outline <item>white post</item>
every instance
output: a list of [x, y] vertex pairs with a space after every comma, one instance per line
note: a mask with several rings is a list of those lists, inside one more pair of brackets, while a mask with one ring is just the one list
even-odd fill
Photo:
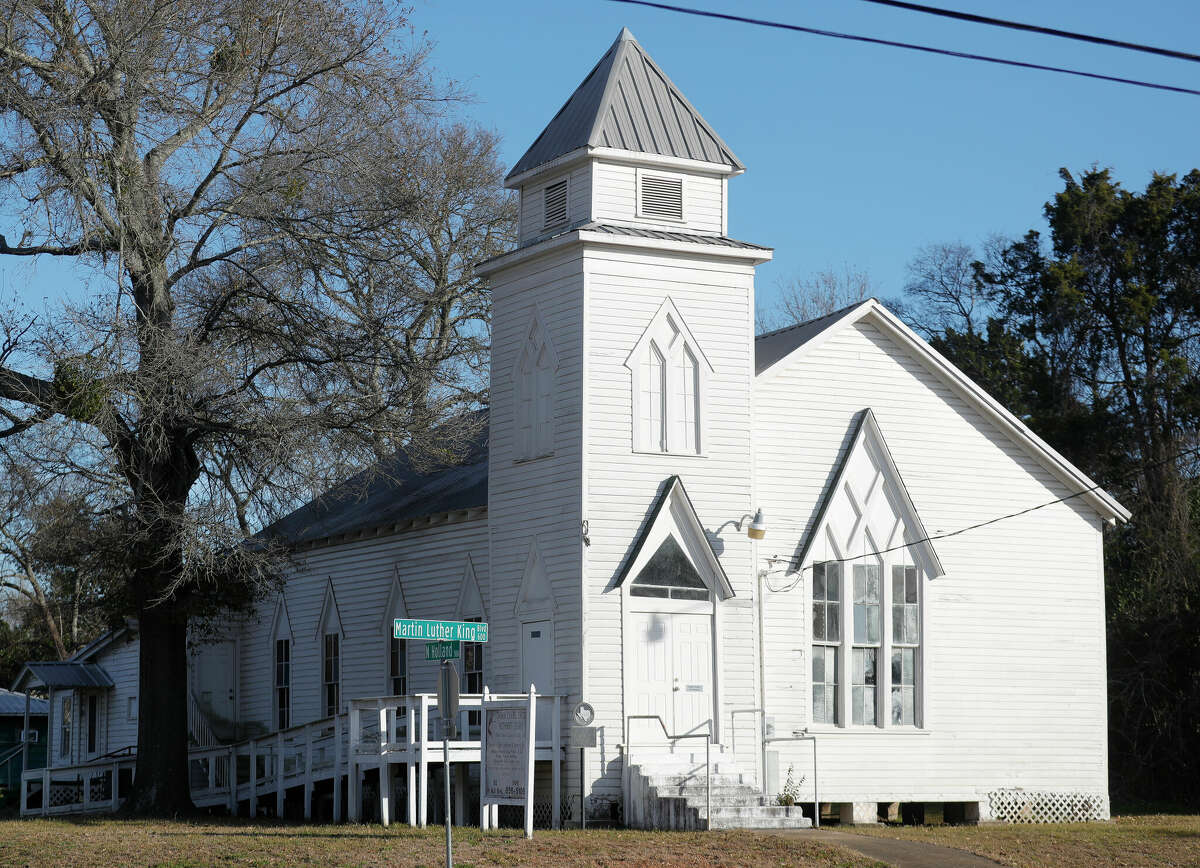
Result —
[[526, 838], [533, 838], [533, 828], [534, 782], [536, 742], [536, 686], [531, 683], [529, 687], [528, 704], [527, 767], [525, 814], [524, 821]]
[[231, 745], [228, 750], [227, 785], [229, 789], [228, 808], [231, 817], [237, 815], [237, 808], [238, 804], [237, 793], [237, 780], [236, 747]]
[[94, 775], [84, 771], [79, 777], [82, 783], [82, 806], [83, 812], [87, 812], [90, 805], [90, 783]]
[[112, 776], [111, 783], [111, 789], [112, 805], [111, 809], [114, 813], [118, 811], [120, 806], [119, 791], [119, 760], [114, 760], [111, 772]]
[[252, 738], [249, 743], [250, 753], [250, 771], [249, 782], [250, 786], [249, 805], [250, 818], [255, 818], [257, 814], [257, 742]]
[[480, 798], [479, 802], [480, 812], [480, 823], [481, 831], [488, 831], [490, 824], [490, 811], [486, 801], [486, 749], [487, 725], [486, 708], [489, 696], [489, 690], [486, 684], [483, 688], [481, 703], [480, 728]]
[[419, 826], [423, 828], [427, 825], [428, 803], [428, 779], [427, 768], [428, 762], [427, 749], [429, 737], [428, 723], [429, 713], [429, 696], [422, 694], [420, 708], [420, 735], [418, 772], [419, 802]]
[[556, 695], [553, 704], [554, 708], [552, 726], [552, 827], [556, 830], [561, 829], [561, 697]]
[[464, 826], [466, 817], [465, 799], [467, 784], [466, 765], [460, 762], [453, 765], [455, 783], [454, 802], [454, 813], [456, 825]]
[[361, 786], [358, 762], [359, 748], [361, 736], [361, 711], [352, 703], [349, 712], [349, 725], [347, 765], [347, 803], [348, 821], [357, 823], [361, 821]]
[[284, 737], [281, 730], [277, 735], [275, 749], [275, 756], [274, 760], [276, 764], [275, 774], [276, 780], [276, 819], [282, 819], [284, 811], [285, 789]]
[[387, 746], [390, 734], [388, 729], [389, 717], [388, 712], [380, 699], [377, 709], [377, 713], [379, 728], [379, 766], [378, 770], [379, 790], [379, 804], [381, 824], [386, 827], [390, 824], [390, 813], [391, 777], [387, 754]]
[[[29, 688], [26, 688], [25, 695], [21, 757], [21, 768], [22, 774], [29, 769], [31, 710], [31, 701]], [[52, 742], [52, 731], [48, 727], [46, 748], [47, 758], [50, 754]]]
[[[42, 811], [42, 815], [46, 816], [48, 812], [50, 800], [50, 787], [51, 786], [49, 765], [43, 771]], [[47, 762], [49, 762], [49, 757], [51, 754], [52, 741], [48, 738], [51, 743], [47, 745]]]
[[406, 696], [405, 703], [406, 727], [408, 743], [406, 768], [407, 782], [407, 821], [411, 828], [417, 826], [416, 801], [416, 767], [413, 761], [415, 757], [416, 733], [415, 728], [416, 720], [411, 699]]
[[334, 719], [334, 754], [333, 777], [333, 821], [339, 824], [342, 820], [342, 751], [341, 726], [341, 716], [335, 712]]
[[216, 785], [216, 757], [214, 753], [209, 753], [206, 758], [207, 774], [207, 786], [210, 796]]
[[312, 814], [313, 779], [312, 766], [312, 759], [313, 755], [312, 742], [313, 727], [310, 723], [305, 729], [304, 789], [304, 820], [311, 820]]

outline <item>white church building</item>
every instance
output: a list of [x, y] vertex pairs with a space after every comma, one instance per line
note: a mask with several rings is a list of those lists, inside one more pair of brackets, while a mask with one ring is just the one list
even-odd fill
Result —
[[[383, 698], [433, 693], [438, 665], [390, 634], [394, 617], [487, 621], [489, 642], [465, 647], [459, 666], [467, 694], [536, 692], [558, 698], [556, 735], [539, 754], [537, 798], [565, 820], [579, 817], [579, 751], [567, 748], [571, 708], [582, 699], [594, 706], [598, 738], [581, 773], [589, 818], [641, 825], [692, 825], [708, 817], [703, 735], [711, 733], [713, 825], [786, 825], [801, 809], [766, 810], [783, 790], [821, 803], [846, 822], [869, 822], [902, 806], [934, 806], [962, 820], [1099, 819], [1108, 816], [1103, 530], [1130, 514], [874, 299], [767, 335], [755, 335], [755, 271], [772, 250], [729, 237], [731, 182], [746, 168], [627, 30], [623, 31], [514, 167], [506, 183], [521, 198], [517, 248], [479, 266], [494, 300], [490, 403], [486, 435], [461, 466], [422, 472], [394, 466], [361, 496], [332, 494], [271, 527], [295, 546], [297, 566], [282, 592], [195, 655], [192, 690], [206, 750], [257, 737], [253, 769], [282, 731], [345, 715], [363, 698], [387, 729], [410, 717], [385, 712]], [[356, 782], [347, 787], [350, 816], [402, 814], [441, 772], [409, 764], [407, 777], [389, 772], [378, 810]], [[109, 701], [104, 684], [62, 689], [98, 693], [101, 705], [74, 697], [75, 708], [136, 720], [136, 696]], [[124, 653], [129, 638], [103, 646], [83, 665], [104, 668], [103, 653]], [[50, 759], [62, 767], [88, 758], [55, 750]]]

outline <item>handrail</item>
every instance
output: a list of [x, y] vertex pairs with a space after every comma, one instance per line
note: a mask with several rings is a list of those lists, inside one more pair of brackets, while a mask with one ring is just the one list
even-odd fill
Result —
[[[657, 720], [665, 737], [673, 743], [679, 740], [691, 738], [706, 738], [706, 830], [712, 830], [711, 779], [711, 748], [714, 728], [712, 717], [702, 722], [708, 728], [706, 733], [688, 733], [672, 735], [668, 732], [661, 716], [656, 715], [631, 715], [625, 717], [625, 775], [627, 780], [632, 766], [632, 742], [630, 736], [630, 721], [635, 720]], [[625, 804], [628, 811], [631, 793], [626, 793]]]
[[741, 709], [734, 709], [730, 711], [731, 721], [731, 747], [736, 759], [737, 754], [736, 743], [737, 738], [736, 715], [741, 714], [761, 714], [763, 718], [760, 727], [760, 735], [762, 739], [762, 749], [760, 757], [759, 780], [760, 787], [766, 796], [766, 759], [765, 755], [766, 735], [766, 708], [743, 708]]
[[814, 828], [820, 829], [820, 806], [818, 788], [817, 765], [817, 744], [815, 734], [810, 734], [807, 729], [799, 730], [800, 735], [773, 737], [767, 738], [764, 733], [764, 756], [766, 744], [770, 742], [783, 741], [811, 741], [813, 746], [813, 778], [814, 798], [813, 802], [814, 812]]

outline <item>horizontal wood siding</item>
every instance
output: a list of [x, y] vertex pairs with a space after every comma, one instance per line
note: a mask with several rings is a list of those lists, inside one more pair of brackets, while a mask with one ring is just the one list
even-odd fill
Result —
[[554, 228], [547, 229], [544, 225], [544, 188], [569, 177], [566, 226], [590, 219], [592, 190], [591, 163], [585, 163], [568, 171], [553, 171], [538, 177], [520, 188], [519, 244], [524, 245], [545, 234], [555, 232]]
[[[753, 312], [753, 267], [714, 258], [596, 248], [587, 252], [588, 302], [587, 458], [586, 513], [592, 543], [587, 550], [586, 596], [589, 700], [595, 706], [605, 748], [591, 753], [597, 794], [615, 799], [620, 793], [620, 759], [615, 747], [623, 741], [622, 598], [615, 582], [668, 477], [679, 474], [732, 583], [737, 599], [720, 604], [722, 630], [714, 642], [721, 665], [716, 675], [722, 727], [728, 729], [728, 710], [756, 705], [753, 610], [745, 607], [754, 590], [750, 541], [730, 523], [752, 510], [750, 431], [751, 324]], [[702, 456], [633, 453], [631, 372], [624, 364], [647, 326], [669, 295], [713, 368], [702, 403]]]
[[[383, 622], [394, 575], [398, 572], [411, 618], [453, 619], [467, 558], [471, 558], [485, 601], [488, 558], [486, 519], [478, 519], [318, 548], [302, 554], [298, 567], [288, 578], [285, 591], [292, 632], [292, 725], [299, 725], [323, 716], [321, 705], [321, 637], [317, 633], [327, 585], [332, 582], [344, 634], [341, 647], [343, 708], [348, 699], [387, 695], [389, 633]], [[277, 596], [265, 599], [240, 631], [241, 660], [240, 723], [251, 730], [273, 731], [273, 652], [271, 630]], [[425, 663], [420, 643], [413, 643], [409, 655], [409, 692], [436, 692], [436, 663]]]
[[[1101, 520], [1076, 500], [934, 543], [947, 575], [925, 583], [924, 659], [927, 720], [925, 731], [835, 730], [819, 735], [821, 800], [966, 800], [1002, 787], [1107, 792], [1103, 568], [1098, 553]], [[755, 389], [756, 470], [759, 499], [770, 523], [760, 556], [795, 557], [838, 463], [856, 413], [871, 407], [917, 509], [931, 535], [950, 531], [1065, 496], [1072, 493], [947, 385], [869, 323], [848, 328]], [[792, 590], [766, 594], [766, 705], [781, 735], [810, 725], [810, 575]], [[782, 771], [791, 763], [811, 780], [810, 745], [779, 745]], [[787, 585], [789, 578], [772, 568], [771, 585]]]
[[683, 177], [684, 222], [645, 219], [638, 217], [636, 203], [637, 186], [636, 177], [637, 169], [633, 164], [596, 160], [593, 169], [592, 216], [598, 222], [615, 222], [673, 231], [686, 231], [719, 234], [723, 232], [723, 198], [725, 186], [722, 177], [675, 170], [646, 170], [658, 174]]
[[[487, 653], [491, 655], [494, 691], [521, 692], [528, 688], [528, 679], [522, 670], [520, 617], [516, 601], [534, 539], [554, 595], [555, 693], [577, 699], [580, 687], [580, 603], [581, 369], [583, 276], [580, 250], [575, 248], [527, 260], [493, 276], [493, 355], [491, 373], [489, 504], [491, 626]], [[559, 363], [554, 377], [553, 454], [527, 461], [515, 461], [513, 369], [536, 307], [553, 344]], [[539, 692], [549, 692], [544, 685], [538, 685]]]
[[106, 691], [105, 736], [102, 753], [137, 745], [137, 720], [128, 720], [128, 701], [130, 697], [137, 698], [139, 690], [139, 663], [140, 645], [135, 634], [127, 633], [102, 651], [96, 659], [109, 674], [115, 685], [111, 691]]

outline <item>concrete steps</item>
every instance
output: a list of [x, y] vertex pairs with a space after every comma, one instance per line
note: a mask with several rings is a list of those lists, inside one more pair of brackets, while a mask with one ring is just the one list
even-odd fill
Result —
[[800, 807], [768, 804], [752, 775], [741, 769], [719, 745], [713, 745], [711, 757], [711, 794], [712, 816], [708, 815], [709, 790], [703, 751], [640, 750], [629, 770], [629, 798], [626, 821], [631, 827], [658, 829], [750, 828], [809, 828], [812, 822], [803, 816]]

